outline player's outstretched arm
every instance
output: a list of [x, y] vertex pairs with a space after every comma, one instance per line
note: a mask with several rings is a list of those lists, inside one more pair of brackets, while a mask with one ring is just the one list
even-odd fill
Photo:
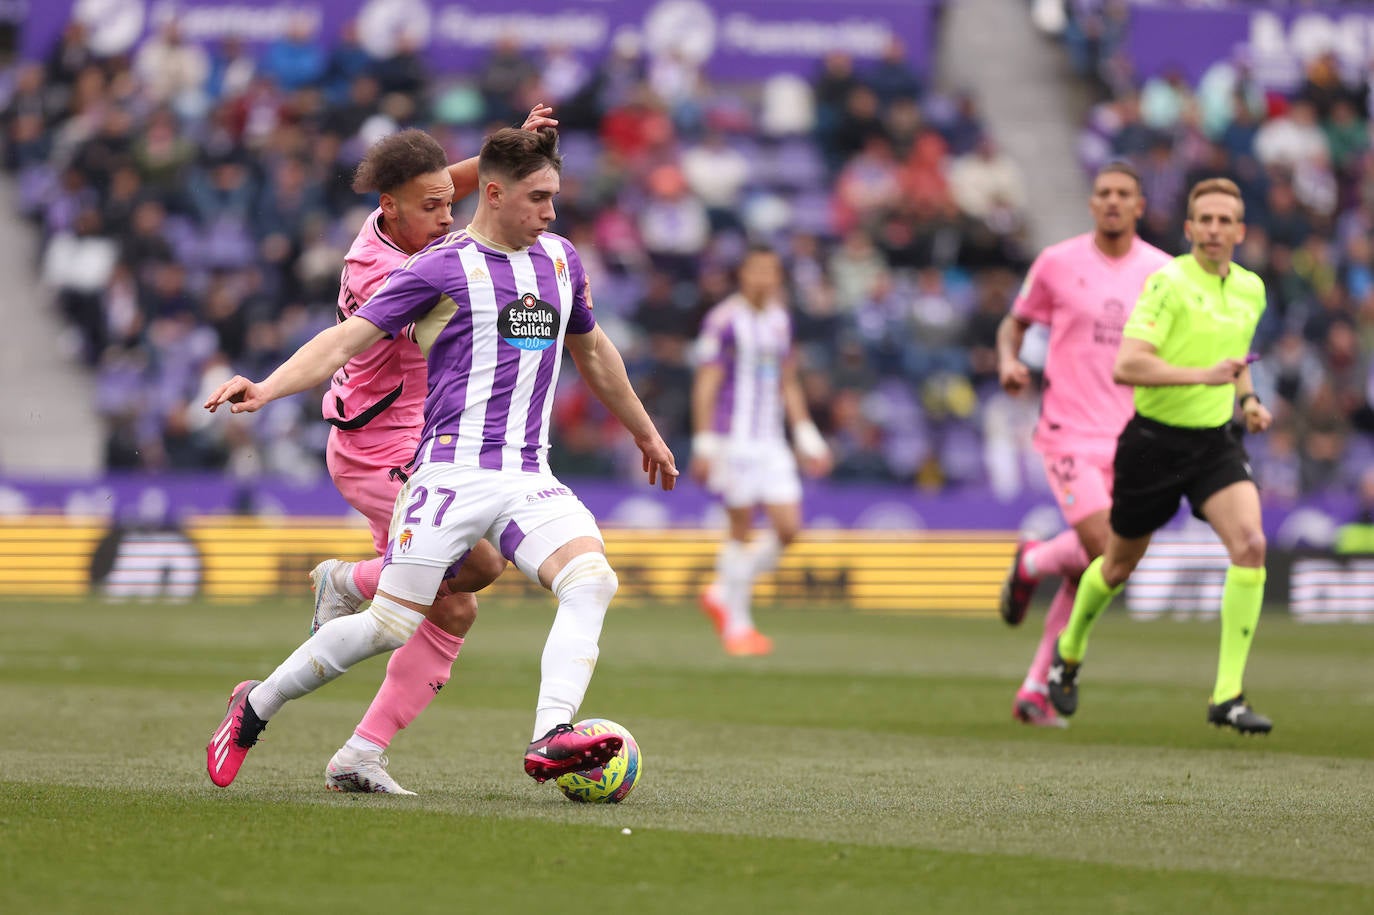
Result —
[[632, 388], [622, 358], [617, 349], [599, 326], [595, 326], [588, 334], [567, 334], [565, 343], [584, 381], [597, 397], [617, 418], [631, 434], [643, 457], [643, 467], [651, 485], [659, 484], [663, 490], [673, 490], [678, 473], [671, 451], [661, 437], [639, 398]]
[[[478, 157], [474, 156], [448, 166], [448, 173], [454, 185], [454, 200], [464, 198], [476, 191], [478, 186]], [[559, 122], [551, 116], [553, 112], [552, 107], [541, 102], [535, 104], [521, 127], [522, 130], [536, 131], [545, 127], [557, 127]]]
[[203, 404], [208, 411], [215, 412], [220, 405], [228, 403], [232, 413], [255, 412], [273, 400], [313, 388], [327, 379], [350, 359], [382, 338], [385, 333], [363, 318], [352, 316], [345, 321], [320, 332], [261, 382], [255, 383], [241, 376], [236, 376], [218, 387]]

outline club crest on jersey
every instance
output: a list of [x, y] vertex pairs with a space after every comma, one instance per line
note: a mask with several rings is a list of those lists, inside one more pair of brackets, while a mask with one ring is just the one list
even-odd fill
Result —
[[561, 285], [568, 285], [567, 265], [565, 261], [561, 258], [554, 259], [554, 267], [557, 281]]
[[397, 541], [400, 551], [404, 553], [408, 552], [413, 542], [413, 533], [410, 528], [406, 528], [400, 534]]
[[504, 306], [499, 313], [497, 322], [499, 335], [504, 342], [519, 349], [529, 351], [540, 351], [552, 346], [557, 339], [560, 328], [560, 314], [552, 305], [531, 293], [526, 293]]

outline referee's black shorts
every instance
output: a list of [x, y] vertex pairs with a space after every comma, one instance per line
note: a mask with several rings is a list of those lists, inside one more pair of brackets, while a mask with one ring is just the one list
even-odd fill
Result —
[[1254, 480], [1238, 431], [1230, 424], [1213, 428], [1194, 429], [1170, 426], [1136, 414], [1127, 424], [1118, 439], [1114, 462], [1113, 500], [1110, 515], [1110, 527], [1120, 537], [1134, 539], [1150, 534], [1164, 526], [1175, 515], [1182, 497], [1187, 496], [1193, 515], [1205, 521], [1200, 508], [1211, 495], [1234, 483]]

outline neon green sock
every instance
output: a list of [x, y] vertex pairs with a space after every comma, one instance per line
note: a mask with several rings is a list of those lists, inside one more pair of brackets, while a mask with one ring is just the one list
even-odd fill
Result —
[[1071, 618], [1058, 639], [1059, 654], [1067, 661], [1078, 662], [1084, 658], [1089, 631], [1102, 612], [1125, 585], [1109, 588], [1102, 573], [1103, 558], [1099, 557], [1091, 562], [1080, 578]]
[[1221, 703], [1241, 695], [1243, 675], [1253, 637], [1261, 613], [1266, 569], [1231, 565], [1228, 569], [1225, 579], [1220, 612], [1221, 628], [1220, 649], [1217, 677], [1212, 699], [1213, 703]]

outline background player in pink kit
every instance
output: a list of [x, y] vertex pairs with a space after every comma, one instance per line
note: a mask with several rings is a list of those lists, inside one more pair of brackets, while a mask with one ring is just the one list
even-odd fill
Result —
[[595, 521], [580, 500], [548, 470], [549, 420], [565, 344], [587, 385], [633, 435], [650, 483], [672, 489], [677, 473], [672, 455], [630, 385], [622, 358], [592, 316], [587, 277], [576, 252], [567, 240], [546, 231], [552, 221], [561, 168], [556, 132], [504, 129], [487, 138], [478, 163], [481, 195], [471, 226], [427, 247], [396, 270], [358, 313], [316, 336], [260, 384], [236, 375], [206, 399], [207, 410], [231, 402], [233, 412], [253, 412], [274, 399], [309, 389], [377, 341], [410, 328], [427, 359], [428, 387], [417, 465], [397, 506], [393, 536], [376, 595], [368, 610], [335, 620], [315, 633], [264, 681], [246, 680], [234, 689], [226, 715], [207, 746], [207, 767], [215, 784], [230, 784], [267, 721], [284, 705], [340, 675], [358, 661], [402, 645], [421, 624], [450, 566], [483, 538], [558, 597], [558, 611], [543, 652], [533, 739], [524, 757], [525, 772], [538, 781], [603, 764], [622, 746], [619, 736], [579, 734], [570, 726], [592, 677], [605, 613], [618, 586]]
[[1050, 332], [1040, 419], [1033, 440], [1043, 458], [1049, 482], [1070, 529], [1043, 543], [1021, 543], [1001, 593], [1000, 611], [1005, 621], [1014, 626], [1023, 620], [1036, 583], [1042, 576], [1061, 575], [1063, 583], [1050, 604], [1040, 644], [1013, 704], [1016, 719], [1032, 725], [1067, 726], [1049, 704], [1046, 680], [1056, 640], [1071, 614], [1079, 575], [1106, 548], [1116, 440], [1134, 410], [1131, 388], [1114, 383], [1111, 375], [1123, 328], [1148, 275], [1171, 260], [1168, 255], [1136, 237], [1136, 223], [1145, 210], [1139, 177], [1129, 165], [1112, 162], [1096, 174], [1089, 203], [1095, 230], [1048, 247], [1037, 257], [1010, 311], [999, 327], [997, 342], [1000, 382], [1006, 391], [1017, 394], [1030, 382], [1029, 368], [1018, 359], [1025, 333], [1033, 322], [1048, 325]]
[[[692, 394], [693, 436], [691, 473], [723, 499], [728, 515], [728, 534], [717, 555], [717, 578], [702, 594], [702, 608], [712, 619], [729, 655], [762, 655], [770, 653], [773, 643], [755, 629], [751, 609], [752, 588], [757, 577], [775, 568], [783, 549], [794, 540], [801, 527], [801, 488], [796, 462], [786, 441], [785, 422], [791, 426], [796, 449], [808, 474], [819, 475], [830, 470], [830, 451], [810, 417], [796, 371], [789, 314], [782, 297], [784, 287], [781, 259], [771, 248], [751, 248], [739, 267], [739, 291], [719, 303], [706, 315], [697, 344], [698, 366]], [[754, 514], [761, 506], [771, 525], [761, 536], [753, 537]]]

